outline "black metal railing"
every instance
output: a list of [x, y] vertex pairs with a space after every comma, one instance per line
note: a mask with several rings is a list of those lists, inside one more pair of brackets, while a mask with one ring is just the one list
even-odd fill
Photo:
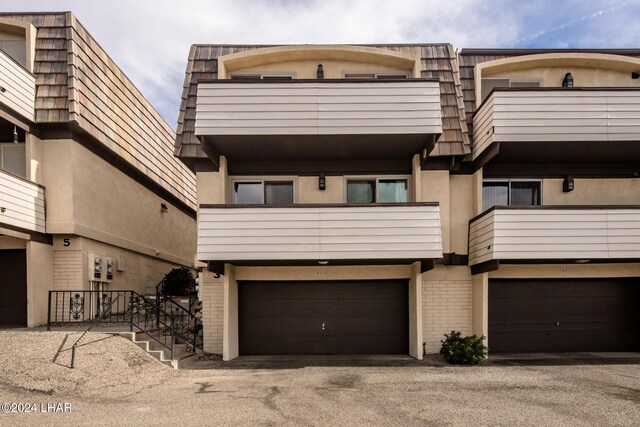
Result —
[[197, 339], [198, 331], [195, 317], [185, 313], [185, 308], [170, 300], [159, 302], [130, 290], [80, 291], [66, 290], [64, 291], [49, 291], [48, 318], [48, 330], [57, 326], [80, 325], [89, 323], [101, 325], [128, 325], [130, 330], [144, 333], [152, 340], [169, 349], [173, 358], [176, 343], [185, 343], [188, 350], [193, 351], [200, 346], [201, 342]]
[[[157, 285], [155, 290], [156, 300], [159, 306], [164, 310], [174, 315], [178, 321], [185, 323], [189, 325], [189, 329], [192, 333], [191, 341], [193, 342], [194, 348], [202, 348], [202, 322], [199, 313], [200, 309], [197, 295], [194, 290], [191, 295], [183, 297], [178, 297], [165, 294], [163, 291], [165, 283], [164, 277]], [[183, 300], [187, 298], [186, 305], [175, 300], [178, 299]], [[192, 273], [198, 274], [197, 270], [192, 270]]]

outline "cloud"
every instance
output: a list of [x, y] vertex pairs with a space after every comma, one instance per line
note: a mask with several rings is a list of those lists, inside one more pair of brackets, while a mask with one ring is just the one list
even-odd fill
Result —
[[[398, 0], [394, 1], [382, 0], [273, 0], [269, 1], [225, 0], [122, 0], [100, 1], [72, 0], [30, 0], [27, 4], [22, 0], [3, 0], [3, 10], [71, 10], [132, 80], [159, 110], [171, 126], [175, 127], [189, 48], [194, 43], [229, 44], [364, 43], [429, 42], [448, 42], [457, 47], [506, 47], [544, 45], [551, 46], [593, 42], [592, 33], [613, 44], [638, 43], [638, 14], [628, 28], [636, 28], [634, 37], [625, 36], [623, 29], [616, 25], [583, 33], [581, 39], [566, 37], [568, 30], [574, 31], [589, 24], [602, 24], [625, 14], [626, 2], [609, 0], [596, 2], [568, 0], [557, 2], [546, 0], [524, 2], [520, 5], [508, 0], [479, 1], [475, 0]], [[579, 17], [597, 14], [587, 19]]]

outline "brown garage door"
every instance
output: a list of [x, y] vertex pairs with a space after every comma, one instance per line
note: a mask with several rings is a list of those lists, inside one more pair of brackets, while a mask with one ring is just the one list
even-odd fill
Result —
[[344, 282], [324, 281], [320, 282], [239, 282], [239, 343], [241, 355], [383, 354], [408, 354], [408, 281], [356, 281]]
[[26, 267], [26, 250], [2, 250], [0, 253], [0, 325], [7, 326], [26, 326], [27, 322], [27, 290]]
[[491, 280], [489, 287], [489, 347], [492, 352], [551, 352], [574, 351], [640, 351], [640, 279], [632, 279], [576, 280]]

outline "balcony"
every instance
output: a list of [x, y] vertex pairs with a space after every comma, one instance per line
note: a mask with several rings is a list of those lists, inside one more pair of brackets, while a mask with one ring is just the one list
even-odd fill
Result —
[[0, 104], [6, 107], [33, 123], [35, 112], [35, 76], [29, 72], [16, 62], [4, 52], [0, 50]]
[[376, 80], [358, 81], [344, 79], [340, 80], [245, 81], [225, 80], [202, 82], [198, 84], [195, 134], [201, 139], [204, 152], [225, 155], [229, 161], [289, 161], [409, 160], [426, 147], [429, 152], [442, 130], [439, 85], [438, 81], [423, 79]]
[[557, 206], [511, 207], [497, 206], [470, 220], [469, 233], [469, 262], [471, 266], [491, 262], [560, 262], [567, 261], [636, 262], [640, 261], [640, 206], [585, 206]]
[[528, 162], [541, 163], [587, 162], [596, 164], [640, 161], [640, 88], [502, 88], [494, 90], [473, 115], [474, 135], [472, 149], [474, 161], [482, 156], [497, 156], [496, 160], [503, 163], [522, 163], [525, 158]]
[[307, 264], [371, 264], [375, 263], [394, 264], [442, 258], [442, 244], [439, 209], [438, 204], [420, 203], [403, 204], [357, 205], [297, 205], [283, 206], [229, 205], [200, 205], [198, 228], [198, 261], [221, 263], [227, 262], [238, 265]]
[[38, 233], [45, 234], [45, 192], [44, 188], [32, 182], [4, 171], [0, 169], [0, 234], [10, 234], [10, 231], [19, 232], [29, 234]]

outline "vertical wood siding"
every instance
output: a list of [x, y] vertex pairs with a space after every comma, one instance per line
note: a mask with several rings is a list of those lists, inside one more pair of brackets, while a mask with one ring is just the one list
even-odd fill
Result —
[[640, 139], [640, 91], [632, 90], [566, 90], [546, 91], [495, 91], [485, 102], [475, 115], [473, 120], [474, 126], [473, 157], [480, 155], [492, 142], [545, 141], [623, 141]]
[[439, 207], [431, 205], [390, 206], [378, 205], [374, 206], [314, 207], [266, 207], [229, 208], [201, 207], [199, 212], [198, 259], [203, 261], [280, 260], [409, 259], [442, 258], [442, 246]]
[[45, 233], [45, 210], [44, 189], [35, 184], [0, 170], [0, 209], [5, 211], [0, 213], [0, 227], [4, 224], [26, 230]]
[[543, 259], [621, 259], [640, 258], [640, 208], [603, 208], [596, 209], [496, 209], [472, 222], [470, 226], [469, 263], [473, 265], [492, 260]]
[[248, 135], [271, 134], [289, 135], [294, 134], [441, 134], [442, 127], [439, 86], [438, 82], [407, 82], [337, 83], [239, 83], [235, 84], [211, 83], [199, 83], [196, 116], [196, 135]]
[[35, 76], [29, 72], [17, 63], [5, 53], [0, 50], [0, 85], [5, 91], [0, 90], [0, 102], [30, 121], [34, 121], [35, 107]]

